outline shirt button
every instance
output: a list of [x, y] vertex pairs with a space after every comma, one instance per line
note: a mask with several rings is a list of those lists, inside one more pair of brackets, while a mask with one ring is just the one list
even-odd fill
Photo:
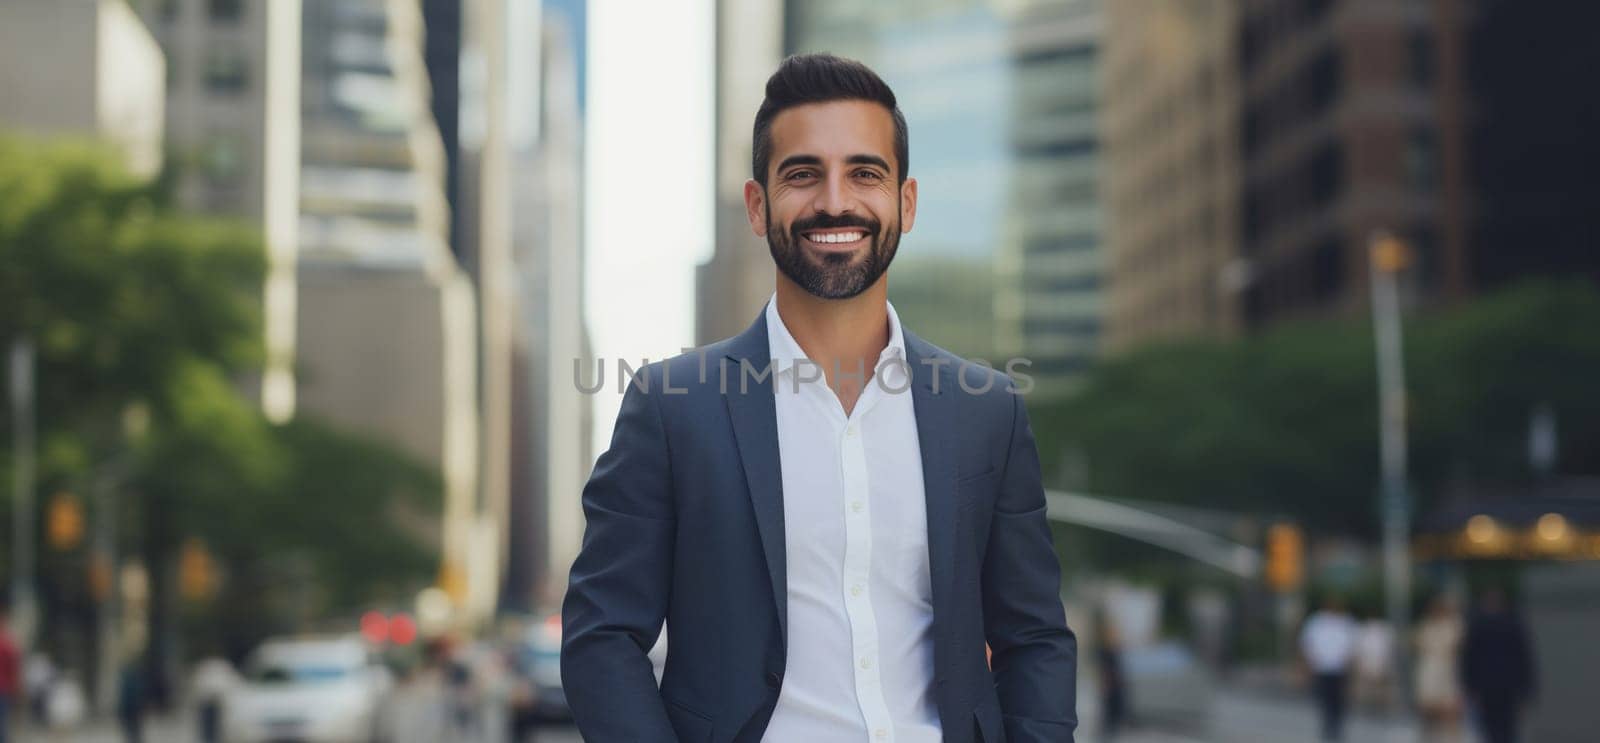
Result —
[[863, 511], [864, 507], [864, 502], [859, 500], [852, 502], [851, 507], [852, 511], [859, 513]]
[[769, 672], [766, 676], [766, 682], [768, 686], [775, 689], [780, 687], [781, 683], [781, 676], [776, 672]]
[[862, 586], [859, 584], [855, 584], [850, 588], [850, 592], [852, 596], [859, 596], [862, 594], [863, 590]]
[[887, 730], [883, 728], [876, 729], [874, 734], [876, 738], [881, 739], [885, 739], [887, 736]]
[[857, 434], [857, 430], [856, 426], [852, 424], [846, 430], [846, 437], [855, 437]]
[[863, 657], [860, 661], [860, 667], [864, 670], [870, 669], [872, 665], [871, 659], [867, 657]]

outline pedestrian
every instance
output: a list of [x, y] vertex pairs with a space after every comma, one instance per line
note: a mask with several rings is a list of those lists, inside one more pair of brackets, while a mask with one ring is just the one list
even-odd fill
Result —
[[27, 701], [30, 717], [34, 724], [47, 729], [50, 723], [48, 706], [49, 692], [55, 681], [57, 673], [55, 667], [48, 654], [39, 650], [28, 655], [24, 664], [23, 677], [24, 697]]
[[1395, 644], [1395, 634], [1390, 624], [1376, 612], [1367, 612], [1357, 632], [1353, 662], [1357, 697], [1360, 702], [1385, 712], [1390, 711], [1392, 698]]
[[142, 663], [136, 658], [123, 665], [119, 678], [116, 712], [126, 743], [143, 743], [143, 720], [146, 704], [146, 693]]
[[1461, 656], [1462, 684], [1476, 717], [1478, 725], [1487, 743], [1515, 743], [1522, 711], [1533, 699], [1537, 690], [1536, 672], [1528, 632], [1520, 620], [1512, 611], [1504, 593], [1497, 587], [1482, 592], [1476, 613], [1467, 628]]
[[1114, 740], [1126, 722], [1127, 710], [1127, 692], [1123, 668], [1121, 633], [1107, 615], [1100, 623], [1100, 635], [1096, 650], [1102, 705], [1101, 732], [1104, 740]]
[[451, 727], [456, 736], [463, 738], [477, 734], [479, 727], [478, 690], [473, 666], [467, 656], [468, 649], [458, 642], [452, 642], [445, 658], [444, 675]]
[[221, 720], [225, 698], [238, 684], [240, 679], [232, 664], [218, 654], [212, 654], [196, 663], [191, 682], [191, 691], [196, 710], [200, 743], [217, 743], [221, 738]]
[[1431, 602], [1426, 616], [1416, 631], [1414, 642], [1416, 655], [1415, 682], [1416, 703], [1422, 719], [1423, 739], [1432, 743], [1452, 743], [1459, 740], [1463, 702], [1457, 661], [1460, 654], [1464, 628], [1455, 604], [1448, 596], [1440, 595]]
[[1320, 713], [1323, 740], [1334, 741], [1342, 739], [1349, 671], [1356, 644], [1357, 626], [1354, 620], [1345, 610], [1342, 602], [1338, 597], [1330, 596], [1322, 601], [1322, 607], [1307, 620], [1302, 630], [1300, 641], [1302, 655], [1313, 676], [1313, 689]]
[[17, 644], [11, 634], [9, 623], [9, 608], [0, 604], [0, 743], [8, 743], [11, 710], [21, 697], [21, 655]]

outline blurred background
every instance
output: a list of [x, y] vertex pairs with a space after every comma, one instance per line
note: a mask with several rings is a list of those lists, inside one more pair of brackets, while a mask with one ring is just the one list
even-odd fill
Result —
[[891, 273], [890, 297], [909, 326], [946, 349], [996, 364], [1022, 357], [1036, 386], [1026, 399], [1044, 466], [1069, 620], [1079, 635], [1083, 741], [1302, 741], [1322, 737], [1332, 705], [1350, 741], [1478, 740], [1512, 709], [1524, 741], [1592, 741], [1600, 662], [1600, 340], [1600, 98], [1592, 94], [1600, 5], [1499, 0], [349, 0], [0, 0], [0, 320], [6, 415], [0, 434], [5, 618], [0, 624], [0, 721], [22, 740], [113, 740], [140, 728], [151, 740], [573, 740], [559, 683], [560, 597], [583, 530], [579, 491], [610, 435], [625, 370], [744, 330], [773, 290], [772, 259], [744, 220], [751, 123], [767, 77], [786, 54], [826, 50], [871, 64], [895, 89], [907, 119], [922, 208]]

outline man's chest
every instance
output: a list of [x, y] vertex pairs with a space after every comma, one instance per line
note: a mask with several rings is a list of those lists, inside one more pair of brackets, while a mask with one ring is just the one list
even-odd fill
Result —
[[850, 417], [827, 406], [830, 401], [803, 391], [779, 394], [776, 405], [786, 542], [791, 581], [809, 574], [838, 575], [847, 568], [868, 569], [874, 578], [906, 586], [927, 573], [927, 521], [921, 450], [911, 396], [886, 395], [876, 399], [869, 393]]

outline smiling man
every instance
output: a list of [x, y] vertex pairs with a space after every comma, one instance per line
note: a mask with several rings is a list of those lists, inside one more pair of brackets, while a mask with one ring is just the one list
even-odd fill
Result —
[[[751, 228], [766, 238], [776, 267], [776, 292], [747, 331], [698, 351], [647, 366], [625, 393], [612, 441], [582, 495], [588, 525], [564, 606], [563, 682], [580, 730], [587, 741], [795, 742], [1072, 741], [1075, 727], [1075, 638], [1065, 624], [1035, 445], [1021, 397], [1009, 376], [954, 356], [905, 329], [887, 299], [888, 268], [916, 216], [917, 182], [908, 176], [908, 127], [887, 84], [862, 64], [825, 54], [787, 58], [770, 79], [754, 124], [753, 174], [744, 191]], [[665, 623], [671, 636], [659, 687], [647, 655]]]

